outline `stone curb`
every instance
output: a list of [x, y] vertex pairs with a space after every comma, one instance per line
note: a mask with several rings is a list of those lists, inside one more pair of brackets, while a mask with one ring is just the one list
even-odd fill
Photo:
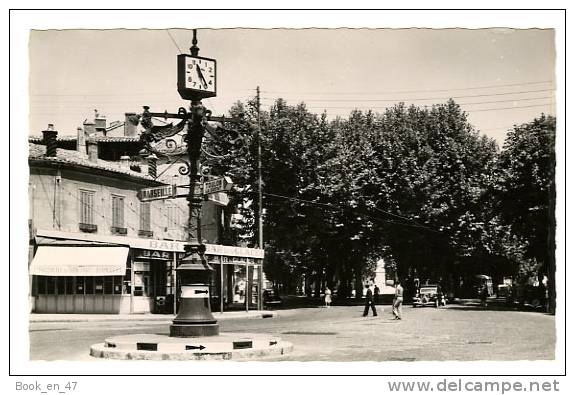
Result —
[[121, 350], [105, 347], [105, 343], [93, 345], [90, 349], [90, 353], [91, 357], [118, 360], [152, 360], [156, 361], [163, 360], [181, 361], [186, 360], [196, 360], [200, 361], [207, 360], [240, 360], [247, 359], [251, 360], [254, 358], [283, 355], [293, 350], [293, 344], [285, 341], [281, 341], [277, 344], [267, 348], [238, 350], [207, 353], [205, 352], [193, 352], [189, 351], [183, 352], [164, 352], [135, 350]]
[[[150, 315], [146, 314], [118, 315], [113, 316], [96, 314], [92, 315], [76, 315], [72, 314], [68, 315], [36, 314], [30, 314], [29, 323], [36, 323], [61, 322], [92, 322], [141, 321], [172, 322], [176, 315]], [[240, 319], [253, 319], [276, 318], [278, 313], [271, 311], [267, 311], [250, 314], [226, 314], [214, 313], [214, 318], [219, 321], [221, 320]]]

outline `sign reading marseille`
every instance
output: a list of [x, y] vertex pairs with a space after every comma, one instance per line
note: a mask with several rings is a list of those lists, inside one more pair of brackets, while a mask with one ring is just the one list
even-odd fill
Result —
[[174, 197], [176, 192], [175, 190], [175, 186], [171, 185], [167, 185], [163, 186], [141, 189], [138, 194], [139, 199], [142, 201], [148, 201], [153, 200], [166, 199]]
[[212, 194], [218, 192], [229, 191], [233, 185], [232, 181], [229, 177], [225, 176], [214, 180], [208, 181], [203, 184], [203, 194], [207, 195], [208, 194]]

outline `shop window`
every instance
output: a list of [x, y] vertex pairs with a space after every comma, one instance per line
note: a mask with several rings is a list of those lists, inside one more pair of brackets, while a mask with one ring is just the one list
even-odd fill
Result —
[[55, 277], [48, 276], [46, 279], [46, 294], [54, 294], [55, 292], [56, 284]]
[[38, 291], [38, 276], [32, 276], [31, 293], [32, 296], [36, 296], [39, 294]]
[[122, 282], [123, 280], [122, 276], [114, 276], [113, 279], [113, 294], [122, 294]]
[[85, 280], [85, 294], [92, 295], [90, 294], [94, 294], [94, 277], [90, 277], [88, 276], [84, 278]]
[[103, 282], [104, 280], [104, 294], [111, 295], [109, 294], [113, 294], [113, 289], [114, 277], [112, 276], [105, 276]]
[[76, 277], [75, 293], [79, 295], [81, 295], [85, 293], [85, 290], [84, 277]]
[[104, 281], [102, 276], [98, 276], [94, 278], [94, 293], [97, 294], [103, 294], [104, 292]]
[[56, 284], [57, 288], [56, 289], [56, 293], [60, 295], [64, 295], [66, 290], [65, 283], [66, 277], [56, 277]]
[[37, 282], [37, 291], [39, 295], [46, 294], [47, 292], [46, 281], [46, 277], [44, 276], [36, 276]]
[[128, 281], [124, 280], [123, 283], [123, 288], [122, 293], [125, 294], [131, 294], [131, 281]]
[[73, 295], [74, 293], [74, 283], [75, 277], [66, 277], [65, 280], [65, 293], [68, 295]]
[[150, 277], [148, 273], [142, 273], [135, 273], [134, 280], [135, 278], [134, 291], [134, 295], [137, 296], [149, 296], [149, 286], [150, 280], [149, 282]]

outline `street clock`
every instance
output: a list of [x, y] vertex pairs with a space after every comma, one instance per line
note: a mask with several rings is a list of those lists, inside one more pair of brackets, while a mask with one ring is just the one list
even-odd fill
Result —
[[216, 96], [216, 60], [202, 57], [183, 54], [178, 55], [178, 92], [183, 99], [190, 100], [200, 100], [204, 98], [212, 97]]

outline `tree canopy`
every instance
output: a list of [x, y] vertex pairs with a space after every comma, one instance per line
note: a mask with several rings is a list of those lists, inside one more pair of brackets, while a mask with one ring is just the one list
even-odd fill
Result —
[[290, 105], [278, 98], [268, 111], [261, 111], [258, 127], [256, 102], [238, 103], [230, 112], [246, 114], [241, 130], [246, 134], [248, 149], [245, 155], [220, 164], [218, 171], [232, 176], [236, 185], [229, 213], [235, 210], [242, 214], [242, 225], [228, 232], [228, 240], [244, 239], [255, 246], [257, 238], [257, 127], [260, 134], [264, 202], [265, 269], [268, 277], [293, 291], [303, 277], [318, 284], [338, 285], [342, 293], [347, 294], [357, 280], [369, 274], [376, 260], [382, 257], [395, 266], [400, 277], [417, 276], [441, 280], [449, 276], [479, 273], [498, 275], [515, 274], [519, 264], [527, 259], [535, 259], [548, 269], [554, 261], [554, 148], [555, 118], [544, 115], [528, 124], [517, 126], [510, 132], [501, 153], [493, 140], [481, 134], [468, 122], [466, 113], [453, 100], [427, 107], [406, 106], [402, 102], [381, 113], [352, 111], [348, 117], [328, 121], [326, 114], [317, 115], [310, 112], [304, 103]]

